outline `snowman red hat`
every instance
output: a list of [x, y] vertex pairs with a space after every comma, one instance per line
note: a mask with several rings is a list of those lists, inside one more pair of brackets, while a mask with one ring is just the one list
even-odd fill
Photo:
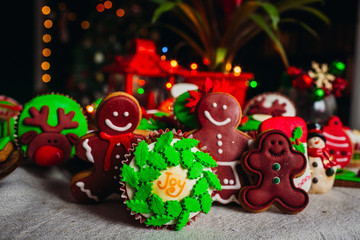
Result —
[[312, 124], [308, 124], [308, 134], [307, 139], [310, 139], [314, 137], [318, 137], [322, 139], [325, 143], [326, 142], [326, 138], [323, 134], [323, 130], [322, 126], [318, 123], [310, 123]]

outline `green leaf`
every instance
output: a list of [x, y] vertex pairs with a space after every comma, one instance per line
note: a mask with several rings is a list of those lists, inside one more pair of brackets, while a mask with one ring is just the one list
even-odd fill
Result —
[[209, 185], [206, 179], [206, 178], [203, 177], [199, 179], [196, 183], [193, 188], [193, 195], [195, 196], [199, 196], [203, 194], [208, 192]]
[[221, 189], [221, 184], [217, 176], [218, 175], [216, 175], [212, 172], [208, 171], [204, 171], [203, 173], [208, 182], [212, 187], [218, 191], [222, 190]]
[[167, 215], [168, 215], [174, 218], [177, 218], [180, 214], [182, 210], [182, 208], [180, 202], [175, 200], [171, 200], [173, 201], [167, 201], [165, 204], [165, 206], [167, 210]]
[[172, 132], [167, 132], [163, 134], [158, 138], [156, 143], [155, 144], [154, 151], [157, 152], [161, 152], [167, 148], [169, 146], [173, 139], [173, 135]]
[[272, 4], [268, 2], [262, 2], [258, 1], [259, 5], [267, 12], [270, 18], [274, 29], [276, 30], [278, 28], [278, 24], [280, 19], [280, 16], [278, 11], [276, 7]]
[[314, 29], [304, 22], [296, 19], [290, 18], [282, 18], [280, 22], [283, 23], [291, 23], [296, 24], [300, 26], [304, 29], [309, 33], [315, 37], [315, 38], [319, 38], [319, 37], [318, 33]]
[[149, 152], [148, 145], [145, 141], [141, 141], [136, 148], [135, 152], [134, 152], [136, 163], [141, 169], [146, 163], [148, 159]]
[[145, 169], [141, 169], [138, 173], [137, 171], [137, 175], [138, 177], [140, 182], [149, 182], [153, 181], [158, 178], [161, 174], [159, 171], [153, 168], [143, 168]]
[[149, 218], [145, 221], [145, 224], [152, 226], [161, 226], [171, 221], [173, 219], [169, 216], [165, 215], [155, 215]]
[[178, 231], [182, 229], [188, 222], [190, 217], [190, 212], [191, 211], [185, 210], [184, 211], [183, 210], [179, 216], [178, 221], [178, 222], [175, 227], [175, 230]]
[[216, 52], [216, 57], [215, 64], [217, 65], [223, 63], [227, 54], [227, 50], [229, 49], [225, 48], [218, 48]]
[[198, 162], [194, 162], [194, 163], [189, 169], [187, 173], [187, 177], [190, 179], [195, 179], [200, 177], [203, 170], [203, 166], [202, 164]]
[[163, 154], [165, 158], [166, 163], [170, 166], [175, 166], [179, 165], [180, 159], [180, 153], [177, 152], [173, 147], [169, 146], [168, 148], [164, 150]]
[[160, 5], [155, 11], [152, 18], [152, 23], [156, 22], [159, 18], [162, 15], [166, 12], [170, 11], [171, 10], [177, 6], [177, 3], [172, 2], [168, 1], [163, 1]]
[[187, 210], [191, 212], [197, 212], [201, 210], [199, 201], [196, 198], [192, 197], [185, 197], [182, 201], [183, 209]]
[[299, 139], [302, 137], [303, 131], [302, 133], [302, 128], [300, 127], [296, 127], [293, 132], [293, 138], [295, 139]]
[[129, 185], [130, 187], [135, 188], [138, 186], [139, 182], [139, 180], [136, 173], [135, 172], [133, 168], [126, 164], [124, 164], [122, 168], [122, 174], [121, 172], [122, 177], [122, 181]]
[[165, 215], [166, 213], [165, 205], [161, 198], [158, 195], [154, 194], [153, 194], [150, 201], [150, 206], [152, 210], [153, 210], [155, 214], [161, 215]]
[[188, 169], [193, 165], [194, 161], [194, 157], [193, 153], [189, 150], [185, 150], [187, 151], [182, 151], [180, 155], [180, 163], [183, 168], [187, 168]]
[[146, 201], [131, 199], [133, 200], [128, 200], [126, 203], [127, 207], [128, 207], [133, 211], [137, 213], [151, 213], [152, 211], [149, 206], [147, 202]]
[[167, 165], [165, 161], [161, 155], [155, 152], [149, 152], [149, 157], [148, 164], [150, 165], [156, 169], [161, 171], [166, 169], [167, 167]]
[[197, 139], [184, 138], [174, 143], [174, 148], [179, 151], [182, 150], [187, 150], [197, 146], [199, 142]]
[[217, 167], [217, 163], [216, 162], [213, 158], [213, 157], [208, 154], [210, 153], [207, 153], [199, 151], [195, 153], [194, 152], [195, 158], [196, 160], [202, 164], [207, 167]]
[[303, 144], [304, 143], [299, 142], [301, 143], [298, 145], [295, 144], [295, 145], [292, 146], [296, 149], [295, 150], [302, 152], [304, 155], [305, 153], [305, 148]]
[[307, 12], [318, 18], [324, 22], [328, 25], [330, 24], [330, 20], [324, 13], [317, 9], [313, 7], [307, 6], [298, 6], [293, 8], [294, 10], [298, 10]]
[[201, 195], [200, 194], [199, 198], [201, 209], [206, 215], [209, 212], [212, 205], [212, 201], [213, 201], [209, 193], [206, 193]]
[[152, 191], [152, 183], [142, 183], [137, 189], [136, 193], [135, 194], [134, 199], [139, 200], [146, 201], [149, 196], [151, 195]]
[[289, 65], [286, 53], [285, 52], [281, 43], [274, 33], [268, 25], [268, 24], [260, 15], [256, 14], [250, 14], [249, 17], [268, 35], [273, 42], [283, 61], [285, 66], [288, 67]]

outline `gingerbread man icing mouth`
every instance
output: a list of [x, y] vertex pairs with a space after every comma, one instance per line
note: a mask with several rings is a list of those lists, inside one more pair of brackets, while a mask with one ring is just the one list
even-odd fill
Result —
[[[111, 129], [115, 131], [122, 132], [129, 130], [132, 126], [132, 123], [128, 123], [123, 127], [118, 126], [112, 123], [113, 122], [109, 119], [105, 119], [105, 125]], [[125, 111], [123, 115], [124, 117], [128, 117], [129, 116], [129, 112]], [[113, 114], [114, 117], [116, 117], [118, 116], [118, 112], [116, 111], [114, 111]]]
[[[208, 120], [213, 124], [217, 126], [223, 126], [231, 122], [231, 119], [230, 118], [226, 118], [225, 120], [220, 122], [215, 120], [211, 115], [209, 112], [210, 111], [205, 110], [204, 113], [205, 116], [207, 120]], [[224, 106], [226, 106], [225, 104]]]

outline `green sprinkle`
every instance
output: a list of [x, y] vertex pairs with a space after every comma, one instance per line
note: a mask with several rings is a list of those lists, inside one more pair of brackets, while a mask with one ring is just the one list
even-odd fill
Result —
[[165, 215], [155, 215], [149, 218], [145, 221], [145, 224], [152, 226], [161, 226], [171, 221], [173, 219], [169, 216]]
[[198, 162], [194, 162], [194, 163], [189, 169], [187, 173], [187, 177], [190, 179], [196, 179], [200, 177], [203, 170], [203, 166], [202, 164]]
[[161, 174], [159, 171], [153, 168], [152, 168], [146, 167], [148, 168], [141, 169], [138, 173], [137, 171], [137, 175], [138, 177], [140, 182], [149, 182], [153, 181], [158, 178]]
[[199, 196], [207, 192], [207, 191], [209, 187], [209, 185], [206, 179], [206, 178], [202, 177], [204, 178], [200, 178], [196, 183], [193, 188], [193, 195], [195, 196]]
[[139, 182], [139, 180], [136, 173], [135, 173], [134, 169], [129, 166], [130, 165], [124, 164], [122, 168], [122, 174], [121, 172], [122, 177], [122, 181], [129, 185], [130, 187], [135, 188], [138, 186]]
[[197, 146], [199, 142], [199, 141], [195, 139], [184, 138], [179, 141], [177, 141], [174, 145], [175, 149], [178, 150], [187, 150]]
[[127, 207], [128, 207], [133, 211], [137, 213], [151, 213], [152, 211], [149, 206], [147, 202], [146, 201], [131, 199], [133, 200], [128, 200], [126, 203]]
[[222, 190], [221, 189], [221, 184], [217, 176], [218, 175], [216, 175], [210, 171], [204, 171], [203, 173], [208, 182], [212, 187], [218, 191]]
[[195, 158], [196, 160], [202, 164], [207, 167], [217, 167], [217, 165], [216, 161], [213, 159], [214, 158], [207, 153], [201, 152], [196, 152], [195, 154], [194, 152]]
[[178, 222], [175, 227], [175, 230], [178, 231], [182, 229], [188, 222], [190, 217], [190, 212], [187, 210], [183, 210], [179, 216], [178, 221]]
[[191, 197], [185, 197], [182, 201], [183, 209], [187, 210], [191, 212], [197, 212], [201, 210], [201, 209], [200, 205], [199, 200], [195, 199], [197, 198]]
[[205, 193], [201, 195], [200, 194], [199, 198], [201, 209], [206, 215], [209, 212], [213, 201], [209, 193]]
[[182, 207], [179, 201], [178, 201], [172, 200], [174, 201], [167, 201], [165, 205], [167, 212], [168, 215], [174, 218], [177, 218], [180, 214], [182, 210]]
[[154, 194], [153, 194], [150, 201], [150, 206], [154, 213], [160, 215], [164, 215], [166, 212], [165, 205], [161, 198], [158, 195]]
[[167, 148], [169, 146], [173, 139], [173, 135], [172, 132], [168, 132], [164, 134], [163, 134], [158, 138], [156, 143], [155, 144], [154, 151], [157, 152], [161, 152]]
[[148, 199], [152, 191], [152, 183], [143, 183], [138, 187], [134, 197], [134, 199], [139, 200], [146, 201], [147, 197]]
[[180, 161], [180, 154], [172, 147], [170, 146], [164, 150], [163, 154], [165, 158], [166, 163], [170, 166], [175, 166], [179, 165]]
[[150, 165], [156, 169], [161, 171], [167, 169], [167, 165], [165, 161], [161, 155], [155, 152], [149, 152], [149, 158], [148, 162]]
[[134, 152], [136, 163], [141, 169], [146, 163], [148, 159], [149, 153], [148, 145], [145, 141], [141, 141], [136, 148], [135, 152]]

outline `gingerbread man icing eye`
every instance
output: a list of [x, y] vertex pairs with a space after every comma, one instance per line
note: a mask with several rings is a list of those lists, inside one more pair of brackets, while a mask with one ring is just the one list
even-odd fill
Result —
[[97, 111], [97, 115], [96, 117], [99, 130], [108, 134], [115, 135], [121, 134], [129, 132], [133, 132], [137, 127], [140, 121], [139, 115], [142, 113], [139, 106], [135, 100], [131, 98], [120, 95], [107, 99], [107, 101], [103, 101], [103, 104], [100, 105]]

